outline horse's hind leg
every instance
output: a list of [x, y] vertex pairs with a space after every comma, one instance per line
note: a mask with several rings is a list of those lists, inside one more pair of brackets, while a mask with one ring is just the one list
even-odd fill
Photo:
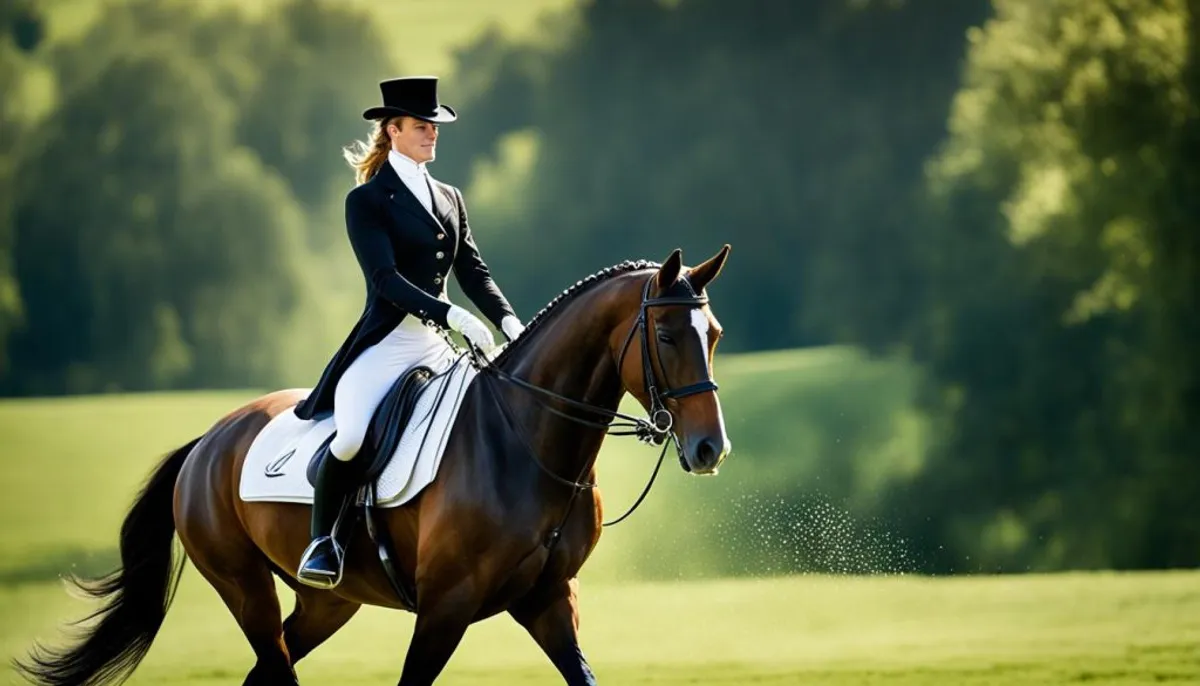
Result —
[[256, 663], [244, 681], [244, 686], [299, 686], [285, 645], [280, 604], [269, 561], [244, 532], [231, 509], [220, 508], [213, 501], [220, 502], [220, 490], [197, 480], [204, 488], [184, 492], [177, 500], [176, 517], [178, 534], [189, 557], [197, 569], [218, 593], [238, 623], [256, 655]]
[[285, 645], [293, 665], [298, 662], [342, 627], [359, 609], [361, 605], [343, 599], [331, 592], [295, 584], [296, 596], [295, 608], [289, 617], [283, 622]]
[[203, 575], [217, 591], [237, 621], [256, 655], [256, 663], [243, 682], [243, 686], [298, 686], [284, 639], [280, 605], [272, 574], [265, 559], [260, 557], [258, 564], [244, 564], [232, 569], [217, 570], [194, 560]]

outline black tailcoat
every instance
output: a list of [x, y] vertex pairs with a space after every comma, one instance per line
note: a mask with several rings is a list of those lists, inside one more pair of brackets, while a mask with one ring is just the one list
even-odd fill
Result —
[[434, 220], [386, 160], [372, 179], [349, 192], [346, 199], [346, 230], [366, 282], [367, 295], [365, 308], [357, 323], [327, 366], [311, 394], [295, 408], [296, 415], [305, 420], [333, 409], [334, 390], [340, 377], [359, 354], [382, 339], [408, 315], [449, 329], [446, 319], [450, 304], [437, 298], [443, 291], [452, 270], [463, 291], [498, 330], [503, 317], [516, 314], [492, 279], [470, 232], [463, 196], [456, 187], [432, 181], [433, 210], [440, 221]]

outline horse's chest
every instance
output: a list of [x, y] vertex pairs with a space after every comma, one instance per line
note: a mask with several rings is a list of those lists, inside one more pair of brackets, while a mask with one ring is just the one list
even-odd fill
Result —
[[553, 542], [548, 541], [511, 566], [510, 573], [500, 576], [488, 603], [497, 611], [505, 609], [512, 603], [544, 587], [552, 587], [577, 575], [594, 546], [594, 536], [584, 535], [584, 531], [567, 529]]

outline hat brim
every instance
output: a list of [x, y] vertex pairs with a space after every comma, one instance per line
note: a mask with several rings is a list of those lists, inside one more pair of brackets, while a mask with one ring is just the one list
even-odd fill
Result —
[[378, 106], [370, 108], [364, 111], [363, 116], [364, 120], [371, 120], [382, 119], [399, 116], [408, 116], [434, 123], [447, 123], [456, 121], [457, 115], [452, 107], [445, 105], [440, 105], [433, 115], [418, 113], [391, 106]]

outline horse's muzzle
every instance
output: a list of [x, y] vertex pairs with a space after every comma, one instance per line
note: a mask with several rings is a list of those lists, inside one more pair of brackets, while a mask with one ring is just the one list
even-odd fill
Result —
[[685, 471], [699, 475], [715, 475], [720, 465], [728, 454], [730, 449], [728, 441], [723, 437], [704, 436], [696, 439], [689, 439], [684, 446], [684, 459], [680, 461]]

